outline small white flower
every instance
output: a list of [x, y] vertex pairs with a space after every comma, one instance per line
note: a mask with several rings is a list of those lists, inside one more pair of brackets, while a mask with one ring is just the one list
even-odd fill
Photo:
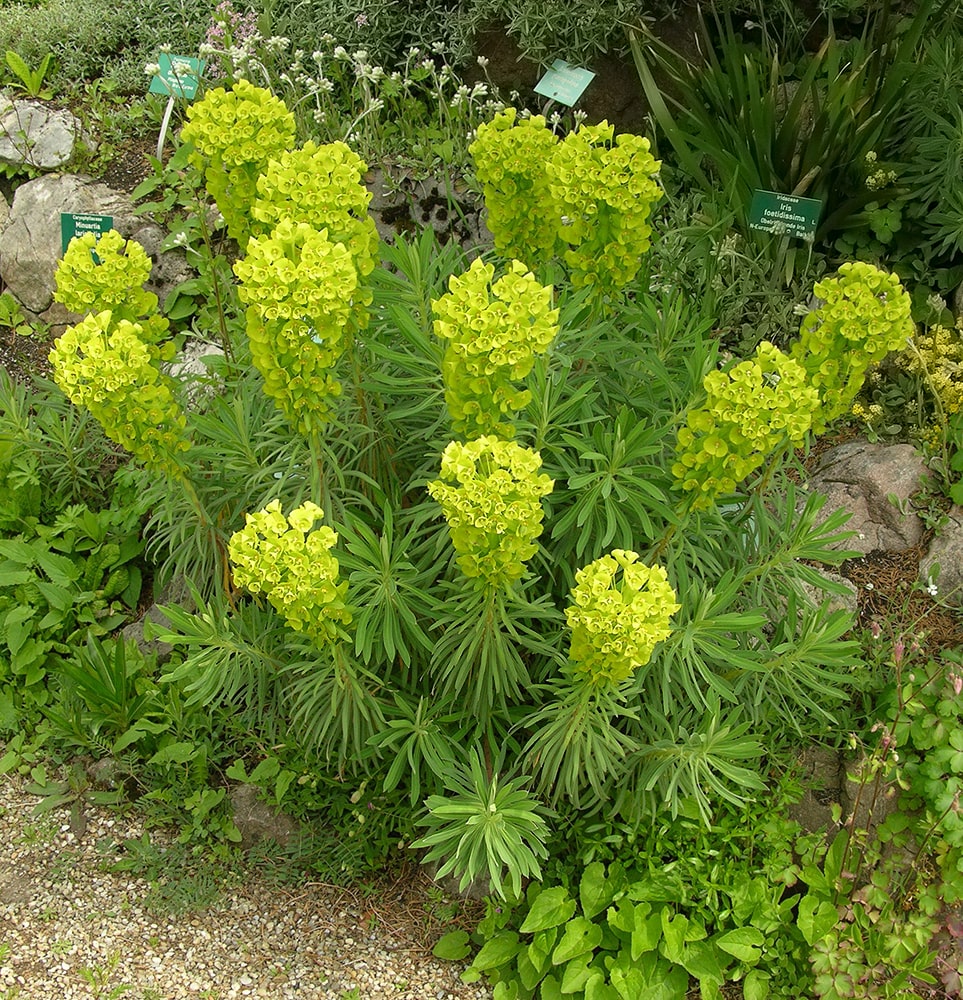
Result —
[[489, 59], [483, 55], [479, 55], [476, 60], [478, 66], [484, 69], [489, 65]]
[[155, 63], [149, 63], [144, 67], [144, 71], [146, 75], [151, 76], [155, 76], [159, 74], [160, 70], [159, 64]]

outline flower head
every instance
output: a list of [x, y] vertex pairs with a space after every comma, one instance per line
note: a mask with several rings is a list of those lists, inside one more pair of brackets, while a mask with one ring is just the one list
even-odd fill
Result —
[[524, 575], [526, 562], [537, 550], [536, 540], [541, 533], [543, 513], [540, 499], [551, 492], [555, 482], [540, 472], [541, 459], [538, 453], [492, 436], [486, 436], [464, 444], [452, 441], [443, 452], [439, 479], [428, 484], [428, 492], [441, 506], [447, 522], [459, 565], [465, 575], [498, 588], [507, 586]]
[[234, 533], [228, 546], [235, 584], [252, 592], [265, 594], [272, 605], [292, 628], [307, 635], [321, 648], [337, 638], [339, 625], [348, 625], [352, 618], [344, 602], [348, 583], [338, 582], [339, 564], [329, 551], [339, 538], [329, 526], [315, 526], [323, 517], [320, 507], [308, 501], [284, 517], [279, 500], [275, 499], [259, 512], [246, 515], [244, 528]]
[[636, 552], [616, 549], [576, 573], [576, 585], [571, 594], [573, 603], [565, 612], [571, 632], [570, 658], [577, 673], [585, 675], [592, 683], [620, 684], [649, 661], [656, 645], [671, 633], [670, 617], [681, 608], [663, 567], [641, 564]]

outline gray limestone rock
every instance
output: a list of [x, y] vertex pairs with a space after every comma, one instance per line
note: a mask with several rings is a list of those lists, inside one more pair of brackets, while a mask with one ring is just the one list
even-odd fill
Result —
[[[920, 563], [920, 579], [925, 584], [932, 583], [936, 585], [939, 600], [954, 607], [963, 607], [963, 508], [955, 505], [949, 510], [947, 522], [933, 539], [926, 555]], [[938, 574], [936, 570], [937, 564], [939, 568]]]
[[72, 159], [77, 141], [83, 141], [81, 122], [68, 111], [49, 107], [42, 102], [29, 100], [10, 100], [0, 97], [0, 163], [18, 167], [27, 166], [42, 170], [59, 169]]
[[843, 507], [854, 515], [845, 527], [857, 534], [838, 546], [865, 554], [875, 550], [904, 551], [921, 542], [924, 529], [922, 521], [913, 513], [899, 510], [920, 487], [927, 470], [922, 458], [915, 448], [907, 444], [888, 445], [851, 442], [827, 451], [809, 483], [809, 489], [827, 495], [826, 515]]
[[291, 817], [260, 800], [256, 785], [242, 784], [231, 788], [230, 795], [234, 822], [241, 834], [241, 845], [245, 850], [262, 841], [272, 841], [282, 847], [286, 847], [300, 839], [302, 832], [300, 825]]

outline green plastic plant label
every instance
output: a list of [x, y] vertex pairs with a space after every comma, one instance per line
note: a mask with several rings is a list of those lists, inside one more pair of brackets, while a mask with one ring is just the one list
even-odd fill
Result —
[[822, 202], [818, 200], [763, 190], [755, 190], [749, 213], [749, 226], [753, 229], [774, 234], [787, 235], [810, 241], [814, 239], [816, 229], [822, 209]]
[[149, 87], [149, 92], [183, 97], [189, 100], [193, 99], [197, 91], [202, 73], [206, 64], [204, 60], [185, 56], [180, 56], [161, 53], [158, 59], [159, 71], [153, 78]]
[[62, 253], [65, 253], [71, 240], [76, 236], [81, 236], [87, 233], [94, 233], [98, 236], [110, 230], [113, 225], [113, 217], [93, 214], [83, 214], [61, 213]]
[[561, 59], [556, 59], [534, 88], [536, 93], [569, 106], [574, 106], [596, 74], [589, 70], [574, 66]]

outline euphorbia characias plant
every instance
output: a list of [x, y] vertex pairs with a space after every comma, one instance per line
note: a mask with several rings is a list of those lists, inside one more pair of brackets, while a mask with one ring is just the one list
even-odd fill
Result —
[[565, 613], [571, 633], [569, 657], [576, 675], [593, 684], [620, 684], [649, 662], [656, 645], [670, 635], [670, 618], [681, 608], [663, 567], [644, 565], [636, 552], [616, 549], [576, 572], [576, 584], [571, 593], [572, 603]]
[[72, 312], [88, 314], [77, 324], [66, 329], [49, 354], [56, 382], [75, 405], [86, 407], [101, 424], [106, 434], [147, 466], [182, 480], [185, 474], [182, 454], [190, 448], [186, 417], [177, 400], [175, 383], [159, 366], [174, 356], [174, 342], [158, 345], [170, 328], [167, 320], [157, 312], [158, 298], [141, 287], [150, 275], [152, 263], [138, 242], [126, 239], [114, 229], [100, 235], [89, 233], [72, 239], [57, 269], [55, 299]]
[[607, 786], [623, 772], [629, 755], [639, 747], [637, 740], [620, 729], [616, 722], [620, 716], [636, 718], [637, 708], [626, 705], [626, 688], [631, 686], [637, 672], [649, 663], [657, 645], [671, 634], [671, 619], [681, 607], [663, 566], [647, 566], [634, 551], [615, 549], [576, 572], [576, 581], [565, 616], [571, 631], [568, 661], [553, 684], [554, 699], [526, 719], [525, 728], [532, 733], [525, 750], [540, 789], [553, 800], [564, 798], [577, 807], [586, 803], [586, 785], [597, 803], [604, 800]]
[[159, 369], [159, 360], [170, 360], [173, 354], [173, 341], [162, 350], [145, 338], [142, 326], [124, 319], [115, 321], [108, 309], [67, 328], [50, 353], [55, 381], [74, 404], [88, 409], [101, 425], [109, 438], [125, 448], [146, 466], [177, 478], [184, 477], [182, 454], [190, 448], [186, 427], [186, 417], [176, 399], [172, 380]]
[[246, 256], [235, 263], [234, 270], [240, 281], [238, 296], [247, 306], [247, 333], [253, 362], [264, 378], [264, 389], [294, 426], [303, 433], [315, 434], [330, 416], [329, 400], [342, 390], [331, 371], [345, 349], [358, 276], [353, 256], [343, 244], [330, 240], [326, 230], [319, 231], [307, 224], [282, 219], [268, 236], [250, 238]]
[[293, 147], [296, 129], [294, 117], [283, 102], [265, 90], [242, 78], [229, 90], [217, 88], [208, 92], [203, 99], [192, 104], [187, 111], [188, 120], [181, 132], [182, 139], [193, 144], [191, 163], [204, 174], [205, 184], [226, 222], [229, 235], [243, 245], [251, 230], [251, 206], [257, 195], [256, 182], [270, 159]]
[[497, 251], [525, 262], [533, 269], [548, 263], [557, 253], [565, 261], [573, 286], [591, 288], [598, 303], [623, 289], [635, 278], [651, 239], [650, 213], [662, 194], [657, 180], [661, 164], [651, 154], [648, 138], [627, 134], [614, 136], [614, 128], [605, 121], [597, 125], [581, 125], [559, 142], [542, 116], [520, 117], [511, 107], [497, 115], [490, 124], [480, 126], [470, 148], [483, 189]]
[[479, 125], [475, 139], [469, 148], [478, 178], [482, 185], [488, 216], [488, 225], [493, 235], [496, 250], [505, 258], [523, 261], [532, 269], [537, 269], [555, 255], [558, 225], [546, 168], [559, 141], [542, 116], [519, 117], [515, 108], [508, 108], [494, 116], [491, 122]]
[[814, 284], [814, 294], [823, 301], [803, 319], [799, 338], [792, 348], [792, 357], [805, 369], [811, 385], [819, 392], [820, 408], [813, 426], [815, 433], [822, 433], [831, 422], [848, 413], [863, 384], [867, 370], [892, 351], [903, 348], [915, 333], [910, 298], [897, 277], [865, 262], [843, 263], [836, 276]]
[[488, 738], [490, 718], [520, 697], [531, 679], [518, 647], [521, 600], [516, 587], [525, 575], [527, 561], [535, 554], [543, 520], [542, 498], [550, 493], [555, 483], [541, 471], [541, 455], [510, 441], [487, 436], [465, 443], [451, 442], [443, 453], [439, 479], [428, 484], [428, 492], [441, 506], [464, 580], [454, 581], [444, 611], [445, 632], [433, 649], [432, 666], [440, 699], [456, 699], [469, 708], [481, 734]]
[[158, 297], [142, 287], [151, 275], [151, 261], [143, 247], [134, 240], [127, 240], [114, 229], [101, 234], [87, 233], [72, 239], [56, 270], [54, 299], [71, 312], [80, 314], [110, 312], [115, 321], [122, 319], [141, 324], [141, 337], [155, 343], [168, 335], [169, 323], [158, 311]]
[[281, 152], [271, 159], [257, 180], [257, 196], [250, 208], [253, 236], [268, 237], [281, 222], [303, 223], [326, 233], [331, 242], [342, 244], [349, 252], [358, 274], [358, 284], [353, 294], [352, 325], [356, 331], [367, 327], [372, 294], [366, 282], [379, 260], [379, 237], [374, 220], [367, 212], [372, 193], [363, 184], [367, 167], [363, 160], [343, 142], [319, 145], [309, 142], [297, 149]]
[[442, 367], [445, 386], [445, 398], [454, 431], [469, 440], [490, 434], [509, 439], [516, 433], [510, 417], [529, 403], [532, 393], [515, 385], [530, 373], [536, 356], [545, 352], [558, 333], [558, 310], [552, 307], [552, 288], [541, 285], [520, 261], [513, 261], [504, 276], [494, 281], [495, 267], [476, 259], [466, 273], [450, 277], [449, 292], [433, 302], [435, 335], [447, 342]]
[[613, 139], [614, 127], [605, 122], [595, 126], [583, 124], [560, 143], [545, 167], [558, 224], [558, 236], [564, 248], [562, 255], [574, 286], [592, 288], [597, 300], [622, 290], [634, 279], [651, 244], [650, 213], [662, 194], [657, 179], [661, 164], [651, 155], [648, 138], [630, 134], [621, 134]]
[[273, 500], [261, 511], [246, 515], [245, 527], [231, 536], [229, 551], [235, 585], [255, 594], [264, 594], [290, 627], [308, 636], [320, 649], [339, 639], [339, 626], [347, 626], [352, 620], [345, 601], [348, 583], [339, 581], [339, 562], [330, 552], [339, 538], [329, 526], [317, 524], [323, 517], [322, 509], [309, 501], [284, 516], [279, 500]]
[[542, 528], [543, 511], [540, 500], [551, 492], [554, 484], [550, 477], [539, 472], [542, 460], [538, 454], [513, 442], [485, 436], [464, 444], [452, 441], [443, 452], [439, 479], [428, 484], [428, 492], [440, 504], [448, 525], [458, 564], [465, 576], [495, 590], [507, 589], [524, 575], [526, 562], [535, 553]]
[[672, 469], [677, 485], [692, 495], [693, 508], [709, 508], [720, 495], [732, 493], [737, 485], [762, 465], [773, 452], [784, 445], [801, 446], [819, 407], [818, 393], [810, 384], [803, 366], [764, 340], [758, 347], [755, 356], [724, 371], [709, 372], [703, 383], [707, 398], [701, 406], [689, 410], [685, 426], [678, 433], [678, 459]]

